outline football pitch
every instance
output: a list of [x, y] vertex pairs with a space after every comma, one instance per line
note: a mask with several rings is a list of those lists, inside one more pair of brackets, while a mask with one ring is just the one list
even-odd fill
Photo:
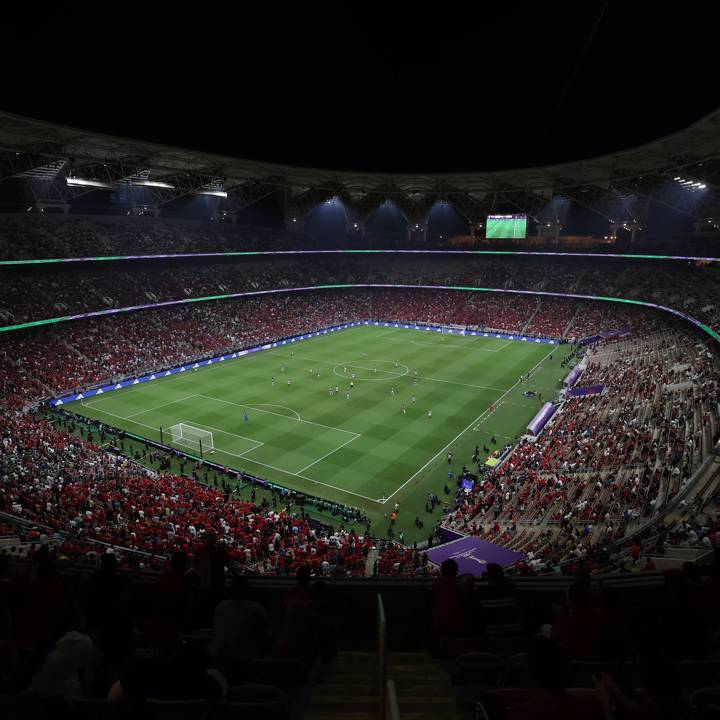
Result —
[[[404, 542], [426, 539], [441, 512], [427, 513], [425, 504], [430, 491], [449, 504], [454, 499], [455, 481], [465, 463], [472, 472], [471, 459], [475, 446], [495, 451], [519, 437], [544, 401], [555, 398], [565, 374], [559, 363], [570, 351], [570, 345], [553, 345], [378, 326], [357, 326], [134, 386], [66, 406], [71, 411], [145, 438], [163, 441], [196, 456], [199, 452], [196, 440], [173, 442], [170, 428], [181, 423], [187, 428], [203, 431], [205, 457], [210, 461], [261, 477], [293, 490], [366, 510], [376, 535], [386, 538], [390, 514], [397, 501], [401, 508], [393, 531], [404, 531]], [[542, 398], [524, 396], [527, 391], [541, 392]], [[415, 526], [416, 515], [424, 522], [424, 530]], [[208, 454], [210, 432], [214, 452]], [[446, 482], [452, 493], [443, 493]]]

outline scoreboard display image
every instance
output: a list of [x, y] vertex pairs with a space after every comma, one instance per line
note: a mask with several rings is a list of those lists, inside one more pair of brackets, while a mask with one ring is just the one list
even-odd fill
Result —
[[486, 225], [486, 239], [525, 239], [527, 232], [527, 216], [524, 214], [507, 214], [505, 215], [488, 215]]

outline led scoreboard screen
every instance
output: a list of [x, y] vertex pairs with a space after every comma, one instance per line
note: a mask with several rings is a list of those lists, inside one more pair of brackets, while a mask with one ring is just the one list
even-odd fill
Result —
[[486, 239], [521, 239], [526, 237], [527, 231], [527, 216], [524, 214], [509, 214], [505, 215], [488, 215], [486, 225]]

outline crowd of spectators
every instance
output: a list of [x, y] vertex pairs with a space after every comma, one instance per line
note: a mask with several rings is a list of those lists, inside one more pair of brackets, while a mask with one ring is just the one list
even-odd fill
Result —
[[146, 217], [106, 216], [75, 216], [24, 214], [20, 215], [0, 215], [0, 258], [20, 259], [108, 256], [147, 254], [151, 255], [162, 254], [234, 251], [289, 248], [291, 242], [282, 229], [236, 227], [232, 224], [170, 219], [155, 221]]
[[[223, 548], [223, 564], [240, 572], [285, 575], [294, 574], [299, 566], [308, 566], [318, 576], [366, 576], [368, 554], [375, 541], [370, 535], [359, 535], [352, 531], [316, 529], [303, 515], [289, 507], [283, 499], [256, 504], [233, 498], [234, 482], [214, 489], [187, 477], [154, 472], [33, 415], [6, 409], [1, 411], [0, 466], [0, 510], [41, 529], [29, 532], [27, 540], [38, 542], [42, 532], [59, 540], [62, 555], [72, 559], [90, 559], [98, 554], [98, 543], [117, 548], [117, 553], [139, 551], [128, 558], [154, 568], [177, 551], [196, 559], [209, 542]], [[382, 574], [399, 574], [416, 569], [411, 556], [387, 554], [393, 562], [380, 567]]]
[[[718, 434], [717, 374], [703, 344], [642, 307], [499, 293], [378, 288], [278, 294], [125, 313], [7, 335], [0, 350], [5, 457], [3, 461], [4, 504], [35, 522], [81, 539], [127, 545], [152, 557], [194, 549], [180, 498], [191, 498], [195, 531], [220, 534], [233, 562], [259, 572], [290, 573], [300, 564], [310, 564], [320, 573], [365, 574], [371, 538], [352, 535], [316, 537], [307, 522], [284, 513], [231, 501], [232, 518], [212, 511], [223, 495], [169, 474], [150, 479], [146, 471], [39, 422], [22, 410], [39, 398], [343, 322], [368, 319], [451, 324], [470, 328], [578, 339], [611, 329], [632, 332], [630, 339], [599, 343], [589, 355], [581, 384], [604, 384], [604, 394], [566, 399], [553, 422], [535, 442], [523, 441], [503, 467], [484, 476], [446, 519], [448, 526], [474, 532], [528, 552], [528, 571], [585, 553], [591, 548], [622, 537], [631, 524], [653, 517], [679, 490], [710, 450]], [[715, 268], [660, 264], [656, 276], [610, 258], [600, 270], [596, 261], [380, 256], [308, 256], [176, 262], [156, 265], [125, 263], [7, 272], [0, 287], [0, 315], [8, 323], [93, 310], [244, 291], [340, 283], [399, 283], [491, 287], [638, 297], [679, 307], [712, 323], [716, 317]], [[266, 245], [260, 234], [243, 246], [246, 230], [181, 222], [137, 224], [102, 220], [46, 221], [34, 218], [26, 226], [4, 217], [0, 229], [6, 253], [16, 254], [13, 237], [24, 228], [33, 236], [33, 253], [56, 255], [69, 246], [88, 248], [86, 255], [116, 252], [121, 240], [131, 252], [226, 250]], [[383, 548], [376, 565], [381, 573], [412, 574], [424, 571], [415, 555], [392, 544]], [[149, 503], [140, 511], [122, 504], [128, 496]]]
[[720, 436], [719, 376], [710, 352], [699, 339], [676, 330], [672, 332], [650, 332], [600, 342], [583, 358], [579, 387], [601, 386], [604, 392], [565, 398], [554, 418], [538, 437], [523, 439], [505, 464], [481, 477], [471, 493], [458, 492], [456, 507], [446, 516], [446, 527], [475, 533], [529, 553], [525, 569], [536, 569], [584, 555], [622, 538], [631, 529], [657, 516], [684, 486], [691, 474], [712, 451]]
[[[49, 317], [227, 293], [337, 283], [397, 283], [447, 285], [596, 295], [654, 302], [688, 313], [713, 327], [720, 325], [720, 299], [718, 271], [714, 264], [587, 258], [513, 257], [507, 256], [337, 255], [332, 254], [202, 259], [139, 261], [115, 261], [100, 263], [57, 264], [0, 270], [0, 317], [8, 324], [43, 319]], [[562, 314], [534, 313], [542, 332], [579, 338], [593, 330], [597, 317], [586, 314], [567, 317]], [[532, 308], [538, 299], [515, 297], [519, 318], [506, 318], [500, 314], [505, 304], [501, 295], [485, 300], [488, 317], [481, 322], [518, 330], [533, 316]], [[189, 225], [188, 233], [197, 232], [200, 246], [209, 225]], [[78, 220], [58, 224], [62, 229], [74, 227], [90, 221]], [[102, 225], [104, 237], [112, 237], [114, 224]], [[149, 222], [146, 227], [166, 229], [176, 226]], [[29, 252], [35, 252], [33, 244], [25, 242]], [[44, 233], [52, 237], [53, 223]], [[275, 249], [270, 242], [257, 247]], [[153, 230], [148, 241], [153, 246]]]
[[[167, 307], [148, 311], [126, 313], [85, 321], [68, 322], [41, 330], [15, 332], [6, 336], [0, 351], [4, 369], [0, 376], [0, 398], [11, 398], [15, 404], [76, 388], [170, 366], [183, 362], [349, 321], [380, 320], [455, 324], [475, 329], [488, 329], [539, 334], [553, 323], [557, 326], [565, 323], [566, 318], [583, 317], [591, 301], [569, 301], [561, 314], [556, 300], [492, 295], [459, 291], [441, 293], [429, 290], [378, 289], [353, 291], [338, 289], [308, 293], [291, 293]], [[639, 310], [608, 305], [595, 315], [598, 329], [611, 329], [658, 322], [650, 319]]]
[[[715, 264], [673, 261], [623, 260], [616, 258], [580, 258], [487, 256], [315, 255], [284, 258], [278, 256], [143, 262], [135, 261], [95, 264], [38, 266], [2, 272], [0, 284], [0, 316], [9, 323], [42, 319], [53, 316], [209, 295], [315, 284], [364, 282], [379, 283], [402, 282], [601, 295], [659, 303], [689, 313], [712, 327], [720, 324], [720, 284]], [[225, 252], [235, 250], [271, 250], [293, 246], [293, 240], [282, 231], [240, 228], [230, 225], [182, 221], [156, 221], [134, 218], [53, 218], [29, 215], [25, 216], [0, 216], [0, 255], [11, 259], [177, 252]], [[536, 313], [537, 323], [544, 331], [576, 338], [592, 329], [594, 318], [577, 319], [572, 328], [546, 313]], [[510, 329], [513, 320], [504, 318], [501, 324]]]
[[[143, 509], [144, 521], [130, 529], [125, 510], [107, 517], [77, 516], [76, 490], [85, 502], [106, 484], [131, 497], [142, 497], [143, 483], [170, 498], [195, 485], [173, 475], [149, 480], [146, 471], [56, 431], [20, 410], [32, 399], [94, 383], [333, 324], [370, 317], [470, 325], [480, 317], [484, 296], [475, 293], [385, 289], [354, 292], [340, 290], [245, 299], [135, 313], [10, 335], [3, 347], [2, 397], [5, 404], [5, 482], [17, 483], [5, 497], [8, 511], [21, 509], [27, 519], [94, 540], [123, 545], [157, 556], [191, 545], [186, 529], [169, 531], [164, 521], [178, 511], [174, 505]], [[605, 394], [566, 400], [553, 423], [535, 442], [523, 441], [503, 468], [484, 476], [471, 495], [461, 495], [458, 508], [446, 520], [447, 526], [477, 533], [528, 552], [530, 568], [585, 552], [588, 545], [620, 538], [632, 522], [651, 517], [678, 490], [712, 445], [718, 427], [717, 378], [705, 347], [697, 340], [670, 328], [601, 343], [587, 356], [581, 384], [605, 384]], [[291, 571], [294, 562], [247, 553], [247, 539], [234, 535], [223, 538], [240, 551], [235, 559], [261, 572]], [[505, 307], [492, 298], [494, 317], [503, 317], [514, 331], [519, 317], [537, 316], [548, 299], [524, 299], [522, 311], [512, 307], [512, 296], [503, 296]], [[412, 557], [390, 544], [377, 560], [380, 573], [415, 573], [420, 569]], [[597, 322], [607, 327], [630, 327], [638, 322], [637, 310], [608, 305]], [[217, 518], [208, 509], [224, 494], [200, 488], [195, 502], [202, 503], [204, 524], [218, 533]], [[69, 516], [58, 510], [47, 498], [59, 488], [68, 493]], [[367, 554], [369, 539], [343, 538], [340, 545]], [[368, 570], [358, 554], [355, 562], [343, 562], [345, 572], [363, 574]], [[586, 314], [586, 301], [572, 301], [563, 318]], [[313, 553], [321, 572], [328, 572], [327, 560], [316, 546]], [[19, 452], [31, 470], [26, 478], [15, 466]], [[49, 451], [48, 462], [21, 453]], [[277, 523], [273, 509], [257, 517]], [[146, 527], [147, 518], [161, 517], [163, 522]], [[240, 504], [238, 518], [254, 511]], [[53, 465], [61, 475], [51, 480]], [[83, 467], [81, 474], [66, 469]]]

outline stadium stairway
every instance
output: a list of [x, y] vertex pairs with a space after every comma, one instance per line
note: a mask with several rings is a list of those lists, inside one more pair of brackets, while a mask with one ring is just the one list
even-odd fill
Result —
[[[310, 691], [309, 703], [303, 715], [303, 720], [378, 720], [380, 709], [377, 687], [376, 657], [375, 653], [353, 652], [341, 652], [331, 663], [320, 671]], [[449, 678], [441, 669], [438, 663], [426, 652], [391, 652], [388, 659], [387, 676], [395, 682], [401, 716], [402, 720], [470, 720], [472, 713], [462, 713], [456, 709], [453, 690]]]
[[580, 312], [580, 307], [574, 313], [571, 318], [567, 325], [562, 332], [561, 337], [567, 337], [574, 322], [576, 318]]
[[440, 718], [444, 720], [466, 720], [472, 717], [472, 713], [462, 712], [456, 708], [455, 697], [449, 676], [442, 671], [438, 661], [434, 659], [426, 652], [390, 652], [387, 676], [395, 682], [400, 713], [402, 720], [428, 720]]
[[342, 651], [331, 662], [320, 670], [310, 691], [309, 703], [303, 715], [303, 720], [377, 720], [380, 710], [378, 694], [376, 687], [376, 654], [371, 652], [348, 652]]
[[366, 562], [365, 573], [365, 577], [373, 577], [375, 574], [375, 564], [377, 560], [379, 553], [376, 547], [373, 547], [369, 550]]
[[82, 361], [89, 362], [87, 357], [81, 353], [79, 349], [67, 341], [63, 341], [63, 345], [68, 349], [68, 351], [78, 356]]
[[519, 333], [523, 334], [526, 332], [528, 327], [530, 327], [534, 319], [537, 314], [540, 307], [540, 302], [538, 301], [528, 319], [521, 329]]

